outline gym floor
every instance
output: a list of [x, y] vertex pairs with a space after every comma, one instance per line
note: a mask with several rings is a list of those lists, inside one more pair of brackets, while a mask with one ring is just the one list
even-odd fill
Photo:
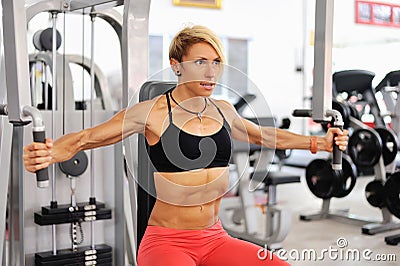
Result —
[[[283, 249], [289, 262], [293, 265], [322, 265], [326, 266], [335, 265], [377, 265], [381, 266], [392, 265], [399, 265], [400, 257], [400, 244], [396, 246], [387, 245], [384, 240], [384, 237], [396, 234], [400, 234], [400, 230], [394, 230], [374, 235], [365, 235], [361, 233], [361, 226], [330, 219], [315, 221], [301, 221], [299, 218], [301, 214], [314, 213], [322, 209], [322, 199], [316, 198], [309, 190], [305, 181], [305, 169], [285, 166], [281, 169], [284, 171], [295, 173], [301, 176], [301, 183], [278, 185], [277, 198], [279, 206], [283, 206], [289, 208], [292, 213], [292, 225], [288, 235], [283, 243]], [[352, 192], [345, 198], [335, 198], [331, 199], [330, 210], [341, 209], [348, 209], [350, 214], [370, 220], [382, 220], [382, 215], [380, 209], [372, 207], [366, 200], [364, 190], [367, 183], [374, 179], [372, 176], [362, 176], [357, 179], [356, 185]], [[316, 250], [316, 254], [323, 259], [309, 260], [303, 260], [300, 255], [298, 260], [295, 253], [306, 253], [305, 250], [312, 250]], [[378, 261], [374, 258], [380, 258], [388, 257], [394, 257], [395, 261]], [[343, 248], [339, 248], [337, 241], [341, 241], [340, 244], [345, 242], [347, 246]], [[372, 259], [369, 261], [363, 258], [363, 253]], [[322, 254], [323, 249], [331, 250], [331, 255], [327, 252]], [[355, 259], [356, 253], [360, 254], [360, 260]], [[399, 222], [399, 219], [394, 218], [394, 221]]]

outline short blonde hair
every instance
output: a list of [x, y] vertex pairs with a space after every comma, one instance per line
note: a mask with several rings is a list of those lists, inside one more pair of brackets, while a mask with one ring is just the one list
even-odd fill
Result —
[[211, 45], [215, 50], [220, 58], [221, 63], [225, 64], [225, 57], [221, 41], [216, 34], [206, 27], [198, 25], [188, 26], [183, 29], [176, 34], [171, 42], [169, 50], [169, 59], [175, 59], [182, 63], [182, 57], [186, 55], [190, 47], [196, 43], [205, 42]]

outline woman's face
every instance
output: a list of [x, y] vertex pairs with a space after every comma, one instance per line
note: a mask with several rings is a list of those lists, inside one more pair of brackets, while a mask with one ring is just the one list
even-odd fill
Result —
[[190, 47], [186, 55], [182, 57], [182, 63], [179, 64], [181, 75], [179, 78], [179, 83], [191, 90], [194, 95], [205, 96], [210, 96], [214, 89], [217, 81], [222, 71], [222, 66], [220, 62], [221, 59], [213, 47], [209, 44], [205, 42], [201, 42], [195, 44]]

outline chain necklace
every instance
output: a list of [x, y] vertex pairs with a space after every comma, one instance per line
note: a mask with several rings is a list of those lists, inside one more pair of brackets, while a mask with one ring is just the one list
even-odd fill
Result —
[[205, 110], [206, 110], [207, 104], [207, 100], [205, 97], [204, 100], [205, 104], [203, 109], [199, 112], [192, 111], [186, 108], [181, 105], [173, 98], [172, 93], [171, 91], [170, 93], [169, 93], [172, 100], [175, 104], [183, 110], [189, 113], [196, 115], [200, 121], [201, 123], [202, 121], [202, 115]]

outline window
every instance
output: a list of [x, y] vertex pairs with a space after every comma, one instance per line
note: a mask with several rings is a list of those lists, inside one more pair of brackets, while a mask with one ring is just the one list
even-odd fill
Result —
[[356, 19], [356, 23], [362, 24], [366, 24], [386, 26], [400, 27], [400, 5], [389, 4], [387, 3], [382, 3], [363, 1], [356, 0], [356, 9], [355, 7], [356, 15], [355, 13]]

